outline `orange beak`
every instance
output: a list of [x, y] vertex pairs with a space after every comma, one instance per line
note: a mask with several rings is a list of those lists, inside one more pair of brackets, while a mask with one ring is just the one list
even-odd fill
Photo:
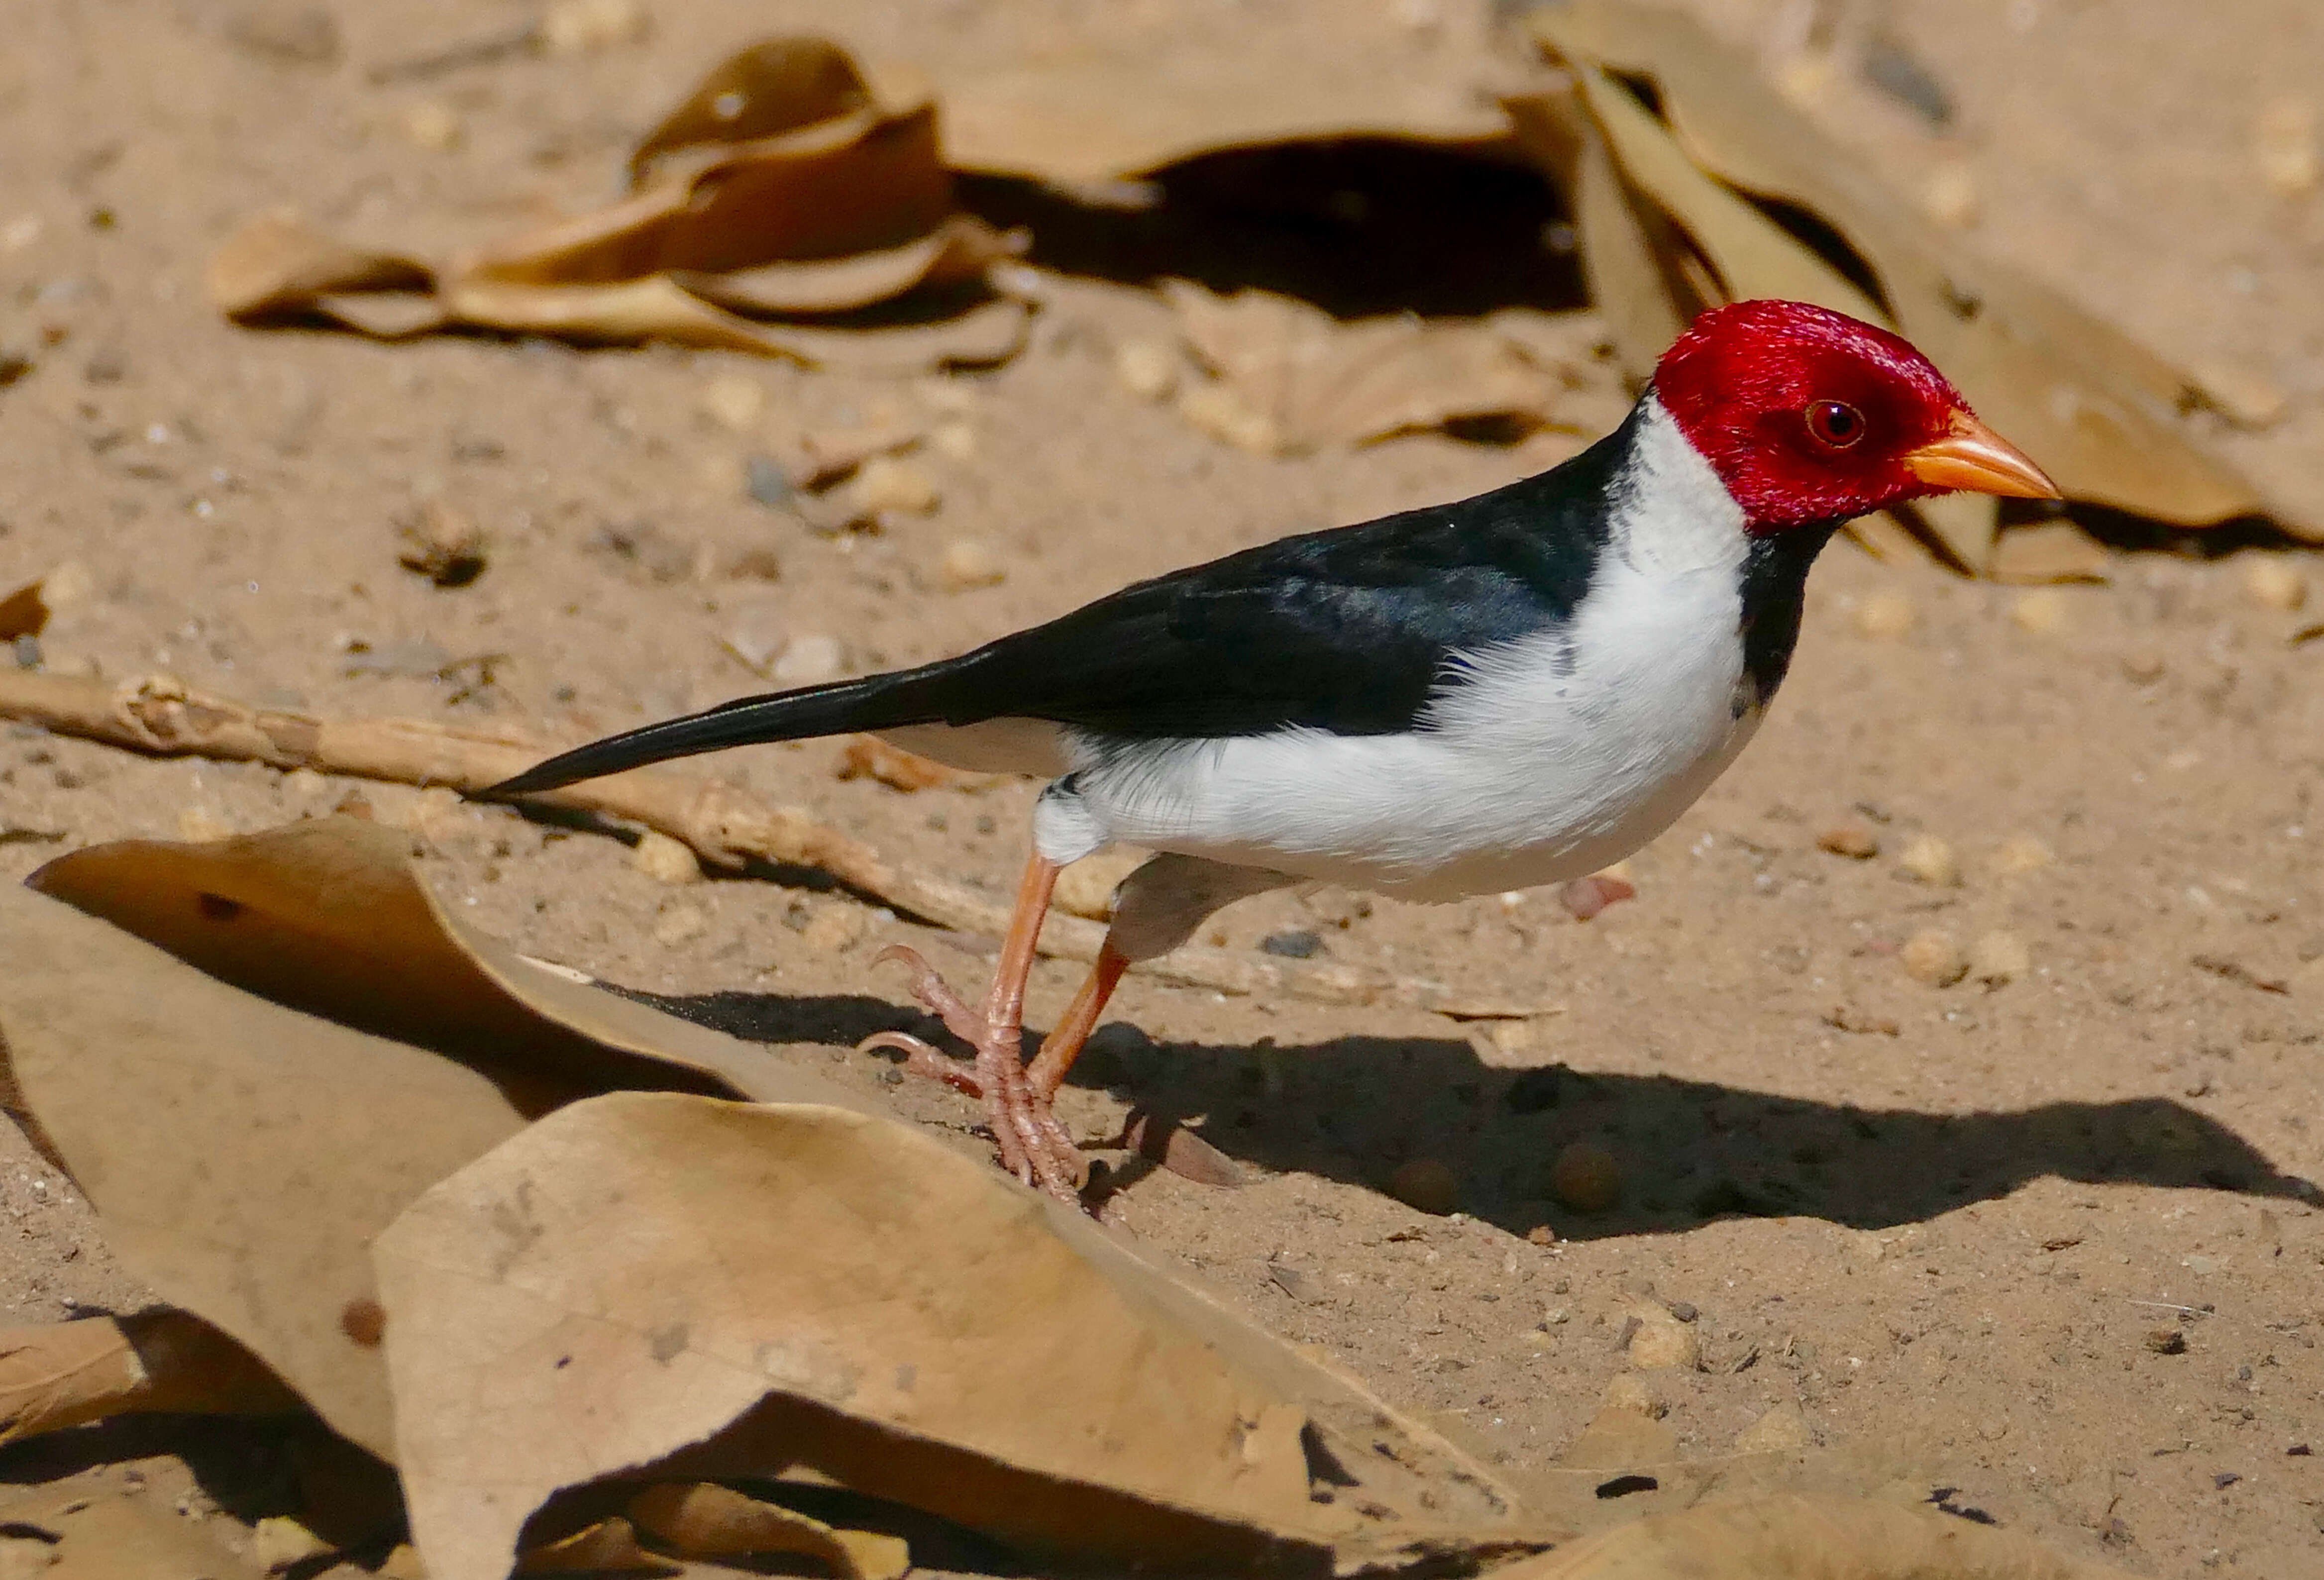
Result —
[[1933, 488], [2035, 499], [2061, 499], [2063, 494], [2038, 465], [1966, 411], [1958, 414], [1947, 436], [1905, 454], [1903, 463], [1914, 477]]

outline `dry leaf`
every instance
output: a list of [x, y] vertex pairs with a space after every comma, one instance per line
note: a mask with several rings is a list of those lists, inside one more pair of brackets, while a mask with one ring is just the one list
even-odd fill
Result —
[[[1760, 204], [1786, 205], [1831, 230], [1839, 263], [1880, 299], [1876, 321], [1890, 322], [1946, 370], [1985, 418], [2038, 457], [2071, 499], [2166, 522], [2199, 527], [2241, 516], [2273, 514], [2294, 532], [2317, 530], [2282, 518], [2246, 480], [2193, 442], [2177, 420], [2193, 395], [2192, 381], [2124, 334], [2070, 304], [2062, 294], [1969, 253], [1865, 167], [1832, 146], [1761, 79], [1754, 66], [1683, 14], [1653, 6], [1584, 1], [1533, 14], [1535, 33], [1571, 64], [1628, 179], [1702, 246], [1733, 297], [1788, 294], [1811, 264], [1837, 276], [1834, 262], [1793, 240]], [[1961, 506], [1937, 503], [1931, 522], [1975, 569], [1990, 538]], [[1657, 120], [1605, 67], [1653, 79], [1666, 123]], [[1660, 341], [1624, 344], [1633, 360], [1659, 355]], [[1692, 180], [1672, 164], [1674, 157], [1696, 170]], [[1744, 234], [1751, 218], [1762, 232], [1757, 243]]]
[[349, 818], [195, 846], [135, 842], [75, 852], [34, 875], [44, 894], [0, 890], [0, 1027], [26, 1107], [99, 1213], [110, 1244], [150, 1285], [260, 1355], [343, 1435], [385, 1456], [393, 1446], [367, 1243], [415, 1196], [560, 1102], [620, 1086], [709, 1091], [845, 1105], [855, 1100], [731, 1038], [557, 975], [447, 919], [409, 872], [404, 836]]
[[525, 1550], [515, 1564], [515, 1574], [642, 1574], [668, 1576], [683, 1573], [685, 1566], [645, 1551], [639, 1544], [630, 1520], [618, 1517], [599, 1521], [567, 1536]]
[[[997, 67], [983, 61], [940, 82], [950, 158], [957, 168], [1019, 174], [1069, 185], [1149, 171], [1204, 152], [1257, 144], [1379, 134], [1452, 143], [1496, 140], [1506, 131], [1500, 118], [1458, 69], [1409, 70], [1409, 42], [1384, 7], [1333, 11], [1330, 52], [1318, 51], [1313, 32], [1257, 15], [1239, 19], [1232, 50], [1176, 48], [1122, 8], [1095, 7], [1066, 26], [1076, 37], [1020, 65]], [[1355, 30], [1379, 28], [1368, 42]]]
[[[938, 151], [936, 110], [923, 88], [897, 83], [875, 88], [835, 44], [812, 38], [768, 41], [724, 62], [632, 156], [637, 189], [622, 202], [505, 239], [441, 265], [347, 246], [281, 213], [254, 220], [224, 246], [210, 266], [210, 293], [223, 312], [243, 324], [321, 319], [377, 338], [398, 339], [456, 325], [621, 345], [651, 338], [875, 373], [999, 363], [1021, 349], [1030, 304], [984, 289], [987, 272], [1022, 245], [954, 208], [951, 176]], [[918, 312], [857, 322], [830, 320], [909, 299], [923, 304]], [[826, 321], [787, 326], [767, 319], [806, 314]]]
[[131, 1412], [261, 1414], [300, 1411], [304, 1406], [271, 1372], [219, 1331], [182, 1312], [155, 1311], [123, 1317], [91, 1317], [60, 1323], [0, 1328], [0, 1443]]
[[670, 1095], [618, 1094], [564, 1108], [427, 1193], [374, 1243], [395, 1395], [397, 1452], [418, 1541], [437, 1580], [497, 1580], [526, 1519], [555, 1492], [665, 1460], [682, 1477], [766, 1475], [795, 1465], [1076, 1565], [1194, 1567], [1406, 1561], [1425, 1553], [1486, 1555], [1538, 1544], [1512, 1498], [1482, 1466], [1145, 1263], [1106, 1231], [914, 1130], [817, 1104], [748, 1105]]
[[634, 1526], [683, 1557], [711, 1557], [781, 1553], [817, 1558], [844, 1580], [900, 1580], [910, 1567], [909, 1548], [903, 1538], [883, 1533], [836, 1528], [781, 1505], [766, 1502], [715, 1483], [666, 1483], [645, 1490], [631, 1501], [626, 1512]]
[[1724, 1501], [1652, 1516], [1494, 1572], [1499, 1580], [1785, 1580], [1811, 1575], [1821, 1580], [2130, 1580], [2126, 1572], [2051, 1551], [2014, 1532], [1987, 1527], [1932, 1509], [1871, 1501], [1779, 1495]]
[[1321, 310], [1294, 299], [1255, 290], [1224, 299], [1185, 281], [1169, 281], [1163, 286], [1188, 344], [1230, 394], [1241, 420], [1231, 412], [1212, 425], [1221, 435], [1262, 453], [1296, 453], [1329, 445], [1353, 444], [1465, 420], [1500, 420], [1528, 429], [1550, 424], [1567, 383], [1559, 370], [1535, 363], [1519, 342], [1488, 325], [1425, 324], [1415, 319], [1381, 319], [1342, 324]]

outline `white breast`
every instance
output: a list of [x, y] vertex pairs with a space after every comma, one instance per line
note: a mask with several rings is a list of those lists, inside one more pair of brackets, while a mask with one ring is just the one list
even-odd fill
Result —
[[1666, 827], [1734, 758], [1757, 725], [1757, 709], [1741, 710], [1740, 570], [1748, 543], [1741, 513], [1707, 466], [1655, 408], [1644, 422], [1607, 553], [1569, 626], [1462, 657], [1420, 731], [1345, 738], [1310, 729], [1220, 741], [1185, 742], [1080, 757], [1075, 796], [1045, 800], [1037, 832], [1045, 851], [1062, 859], [1116, 840], [1423, 899], [1447, 899], [1554, 882], [1586, 873], [1625, 855]]

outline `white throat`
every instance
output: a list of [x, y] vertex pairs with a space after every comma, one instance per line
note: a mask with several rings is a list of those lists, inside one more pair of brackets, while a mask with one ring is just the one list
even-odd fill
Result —
[[1632, 450], [1623, 476], [1624, 491], [1616, 506], [1612, 550], [1642, 573], [1667, 575], [1739, 566], [1748, 550], [1748, 517], [1707, 460], [1687, 439], [1656, 396], [1649, 393], [1643, 402]]

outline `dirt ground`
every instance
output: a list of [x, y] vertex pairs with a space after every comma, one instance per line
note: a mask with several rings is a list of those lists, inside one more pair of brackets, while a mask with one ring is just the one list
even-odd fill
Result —
[[[1688, 1454], [1720, 1454], [1771, 1407], [1797, 1403], [1821, 1444], [1905, 1465], [2006, 1525], [2147, 1575], [2324, 1576], [2324, 1228], [2320, 1003], [2324, 704], [2305, 621], [2247, 596], [2247, 555], [2118, 554], [2109, 585], [2029, 594], [1877, 563], [1843, 542], [1818, 567], [1789, 687], [1742, 762], [1634, 864], [1638, 897], [1578, 925], [1546, 894], [1432, 908], [1269, 895], [1218, 919], [1228, 947], [1309, 931], [1327, 955], [1554, 1008], [1514, 1023], [1213, 995], [1130, 979], [1065, 1108], [1092, 1135], [1139, 1104], [1193, 1117], [1256, 1178], [1237, 1192], [1153, 1175], [1116, 1199], [1111, 1221], [1184, 1260], [1275, 1333], [1320, 1345], [1397, 1403], [1462, 1423], [1514, 1476], [1554, 1459], [1624, 1369], [1623, 1312], [1642, 1298], [1694, 1308], [1702, 1368], [1644, 1372]], [[0, 590], [78, 559], [94, 587], [43, 638], [46, 659], [322, 710], [501, 722], [572, 740], [766, 686], [724, 646], [740, 633], [830, 635], [857, 671], [937, 657], [1157, 571], [1277, 535], [1474, 492], [1554, 463], [1584, 439], [1554, 431], [1505, 448], [1426, 438], [1286, 461], [1233, 451], [1120, 386], [1113, 348], [1170, 332], [1167, 310], [1138, 282], [1054, 268], [1029, 352], [994, 374], [891, 381], [812, 374], [732, 355], [240, 331], [206, 305], [203, 263], [241, 217], [288, 201], [346, 234], [434, 248], [606, 196], [624, 145], [717, 56], [759, 34], [821, 23], [867, 53], [972, 70], [1131, 38], [1157, 51], [1231, 51], [1241, 29], [1306, 29], [1319, 69], [1486, 79], [1481, 9], [1416, 0], [672, 2], [644, 42], [577, 59], [507, 59], [420, 83], [370, 81], [364, 69], [523, 18], [507, 0], [342, 3], [338, 61], [308, 66], [238, 39], [233, 7], [121, 0], [14, 0], [0, 63], [0, 341], [32, 365], [0, 397]], [[2219, 442], [2294, 512], [2324, 520], [2324, 199], [2275, 196], [2249, 152], [2261, 106], [2317, 88], [2324, 13], [2301, 0], [1896, 0], [1889, 24], [1959, 105], [1949, 132], [1849, 80], [1815, 102], [1843, 146], [1910, 189], [1964, 164], [1981, 199], [1978, 240], [2185, 361], [2246, 368], [2286, 393], [2283, 420]], [[713, 1014], [978, 1148], [972, 1105], [849, 1049], [866, 1032], [916, 1021], [878, 947], [903, 939], [974, 984], [991, 948], [822, 892], [745, 878], [669, 887], [633, 867], [622, 845], [484, 809], [433, 838], [429, 880], [523, 949]], [[327, 808], [354, 785], [247, 767], [146, 760], [19, 728], [0, 735], [0, 867], [14, 878], [83, 843], [267, 825]], [[1022, 854], [1030, 790], [899, 791], [836, 775], [838, 743], [737, 753], [716, 770], [933, 870], [1005, 895]], [[926, 414], [964, 435], [918, 457], [942, 504], [876, 536], [830, 541], [745, 494], [747, 456], [883, 410]], [[0, 1150], [0, 1313], [30, 1321], [140, 1299], [81, 1201], [12, 1133]], [[442, 590], [397, 568], [395, 522], [429, 499], [454, 504], [490, 534], [490, 568], [470, 587]], [[2033, 969], [2001, 986], [1928, 987], [1903, 969], [1899, 947], [1925, 929], [2024, 939]], [[1552, 1199], [1550, 1160], [1580, 1139], [1618, 1159], [1622, 1204], [1590, 1216]], [[1453, 1169], [1460, 1212], [1425, 1215], [1386, 1194], [1390, 1174], [1417, 1158]], [[486, 685], [353, 670], [423, 642], [441, 660], [494, 654]], [[767, 414], [742, 435], [704, 413], [705, 388], [738, 374], [764, 390]], [[945, 592], [939, 557], [964, 538], [1001, 551], [1004, 582]], [[1914, 881], [1895, 858], [1923, 832], [1959, 852], [1957, 887]], [[1705, 17], [1737, 39], [1774, 37], [1784, 6], [1704, 0]], [[423, 100], [457, 116], [457, 146], [423, 149], [404, 130]], [[1866, 633], [1865, 600], [1900, 591], [1918, 617], [1901, 637]], [[1076, 968], [1044, 963], [1031, 988], [1037, 1028], [1064, 1007]], [[1817, 836], [1850, 823], [1878, 838], [1872, 860], [1825, 854]]]

